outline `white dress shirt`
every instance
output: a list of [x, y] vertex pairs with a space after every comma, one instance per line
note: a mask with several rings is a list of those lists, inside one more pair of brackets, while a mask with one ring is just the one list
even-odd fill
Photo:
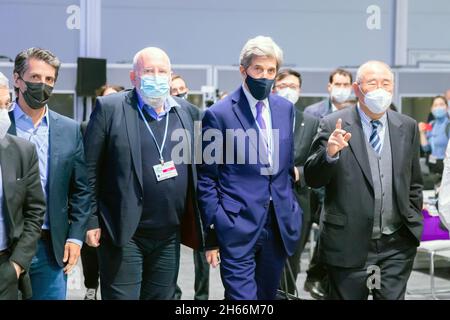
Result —
[[[267, 137], [267, 142], [269, 157], [269, 164], [272, 165], [273, 161], [272, 157], [273, 151], [273, 143], [272, 126], [271, 113], [268, 99], [267, 98], [261, 101], [265, 104], [262, 111], [262, 116], [266, 126], [266, 129], [263, 136]], [[257, 114], [256, 105], [259, 101], [252, 96], [250, 92], [246, 89], [245, 85], [242, 85], [243, 90], [249, 104], [250, 108], [259, 130], [262, 131], [256, 119]]]

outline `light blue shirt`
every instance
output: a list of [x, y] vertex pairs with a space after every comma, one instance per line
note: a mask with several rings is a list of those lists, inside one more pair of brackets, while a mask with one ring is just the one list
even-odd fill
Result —
[[[38, 155], [41, 184], [43, 189], [44, 194], [48, 202], [47, 186], [48, 178], [49, 148], [49, 127], [48, 106], [45, 106], [45, 114], [40, 123], [35, 127], [31, 118], [31, 117], [24, 113], [16, 101], [13, 110], [15, 121], [17, 136], [26, 140], [34, 144]], [[44, 218], [42, 229], [49, 230], [50, 228], [50, 223], [48, 214], [46, 211]], [[68, 242], [72, 242], [82, 246], [83, 242], [76, 239], [67, 239]]]
[[164, 107], [163, 111], [158, 114], [154, 109], [154, 108], [146, 104], [143, 100], [138, 91], [136, 91], [138, 102], [138, 106], [141, 110], [145, 110], [152, 118], [160, 122], [171, 109], [173, 107], [180, 107], [180, 105], [169, 95], [166, 99], [164, 103]]
[[3, 210], [3, 204], [2, 206], [3, 200], [3, 192], [2, 177], [1, 166], [0, 168], [0, 251], [4, 250], [8, 248], [8, 243], [7, 230], [4, 217]]
[[448, 116], [441, 119], [436, 119], [432, 121], [432, 130], [429, 132], [427, 132], [427, 139], [429, 144], [422, 147], [424, 151], [430, 152], [435, 158], [440, 159], [444, 159], [446, 150], [448, 144], [449, 138], [447, 135], [447, 126], [449, 122]]
[[[48, 167], [49, 149], [49, 132], [48, 109], [46, 105], [46, 109], [45, 114], [40, 123], [35, 127], [31, 118], [26, 114], [23, 111], [17, 103], [15, 103], [13, 112], [14, 114], [17, 136], [31, 142], [35, 145], [38, 156], [41, 183], [46, 199], [48, 198], [47, 193]], [[42, 229], [50, 229], [48, 214], [46, 212]]]
[[[359, 103], [357, 105], [357, 109], [359, 113], [361, 120], [362, 127], [364, 132], [367, 142], [370, 142], [370, 137], [372, 133], [373, 128], [371, 123], [372, 119], [361, 110]], [[386, 130], [387, 122], [387, 117], [386, 113], [379, 119], [378, 119], [381, 123], [377, 130], [381, 143], [380, 151], [382, 150], [384, 143], [384, 139]]]

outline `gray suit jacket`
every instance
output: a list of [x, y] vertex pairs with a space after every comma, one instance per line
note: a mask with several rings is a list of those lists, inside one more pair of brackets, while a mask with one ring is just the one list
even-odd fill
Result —
[[[319, 132], [311, 148], [311, 154], [305, 165], [305, 176], [307, 184], [314, 188], [326, 186], [324, 210], [320, 223], [321, 229], [320, 244], [320, 257], [325, 263], [335, 266], [348, 268], [362, 267], [366, 261], [373, 228], [374, 210], [374, 194], [372, 178], [363, 130], [359, 114], [355, 107], [349, 107], [333, 113], [321, 119]], [[408, 228], [410, 239], [419, 245], [423, 227], [422, 204], [422, 178], [419, 162], [419, 135], [416, 121], [404, 115], [388, 110], [387, 115], [391, 144], [393, 164], [393, 191], [403, 223]], [[329, 136], [334, 130], [338, 118], [342, 118], [342, 128], [352, 134], [348, 147], [340, 152], [338, 162], [328, 163], [326, 157], [326, 147]]]
[[[7, 237], [10, 245], [11, 254], [10, 259], [21, 266], [26, 271], [20, 276], [19, 283], [19, 288], [22, 292], [23, 298], [27, 299], [31, 297], [31, 285], [28, 273], [32, 259], [35, 254], [45, 212], [46, 204], [40, 180], [38, 158], [34, 145], [22, 139], [7, 134], [4, 139], [0, 140], [0, 163], [2, 175], [3, 191], [3, 201], [2, 206], [4, 216], [8, 231]], [[6, 274], [1, 274], [0, 281], [5, 281], [2, 277]]]

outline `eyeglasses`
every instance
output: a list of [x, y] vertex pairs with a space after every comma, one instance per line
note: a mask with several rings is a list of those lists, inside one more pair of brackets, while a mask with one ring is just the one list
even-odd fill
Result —
[[284, 88], [289, 88], [294, 90], [298, 90], [299, 88], [299, 86], [295, 84], [278, 84], [280, 85], [276, 85], [275, 88], [279, 90], [286, 89]]

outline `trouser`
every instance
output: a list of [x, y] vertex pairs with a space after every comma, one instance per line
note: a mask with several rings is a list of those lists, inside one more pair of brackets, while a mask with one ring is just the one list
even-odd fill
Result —
[[361, 268], [341, 268], [328, 265], [329, 279], [330, 283], [329, 290], [329, 298], [336, 300], [366, 300], [371, 290], [374, 300], [403, 300], [405, 296], [407, 282], [411, 274], [417, 249], [412, 235], [406, 227], [401, 227], [403, 228], [391, 235], [383, 235], [379, 240], [371, 240], [366, 264]]
[[0, 300], [18, 300], [18, 280], [16, 271], [14, 267], [9, 259], [10, 255], [6, 249], [5, 251], [0, 253]]
[[81, 250], [81, 259], [83, 268], [84, 284], [86, 288], [92, 288], [96, 289], [99, 284], [99, 268], [98, 263], [97, 248], [91, 247], [85, 243]]
[[101, 238], [101, 244], [98, 249], [99, 259], [101, 291], [102, 299], [109, 300], [173, 300], [179, 267], [180, 251], [180, 240], [178, 232], [163, 240], [156, 240], [140, 235], [135, 234], [126, 246], [122, 247], [116, 247], [107, 235]]
[[[195, 271], [194, 294], [194, 300], [208, 300], [209, 294], [209, 272], [210, 268], [205, 256], [205, 251], [201, 250], [193, 250], [193, 258]], [[175, 299], [177, 300], [181, 299], [182, 295], [181, 289], [178, 285], [176, 286]]]
[[67, 275], [64, 274], [63, 268], [59, 266], [54, 256], [50, 238], [42, 238], [38, 241], [38, 245], [36, 254], [32, 260], [30, 270], [30, 276], [32, 288], [32, 300], [65, 300], [67, 292]]
[[221, 261], [220, 268], [222, 281], [225, 288], [225, 299], [230, 300], [274, 300], [280, 281], [281, 275], [287, 256], [280, 234], [275, 215], [272, 202], [267, 215], [267, 219], [263, 229], [252, 251], [243, 257], [237, 259], [229, 256], [223, 252], [221, 254]]

